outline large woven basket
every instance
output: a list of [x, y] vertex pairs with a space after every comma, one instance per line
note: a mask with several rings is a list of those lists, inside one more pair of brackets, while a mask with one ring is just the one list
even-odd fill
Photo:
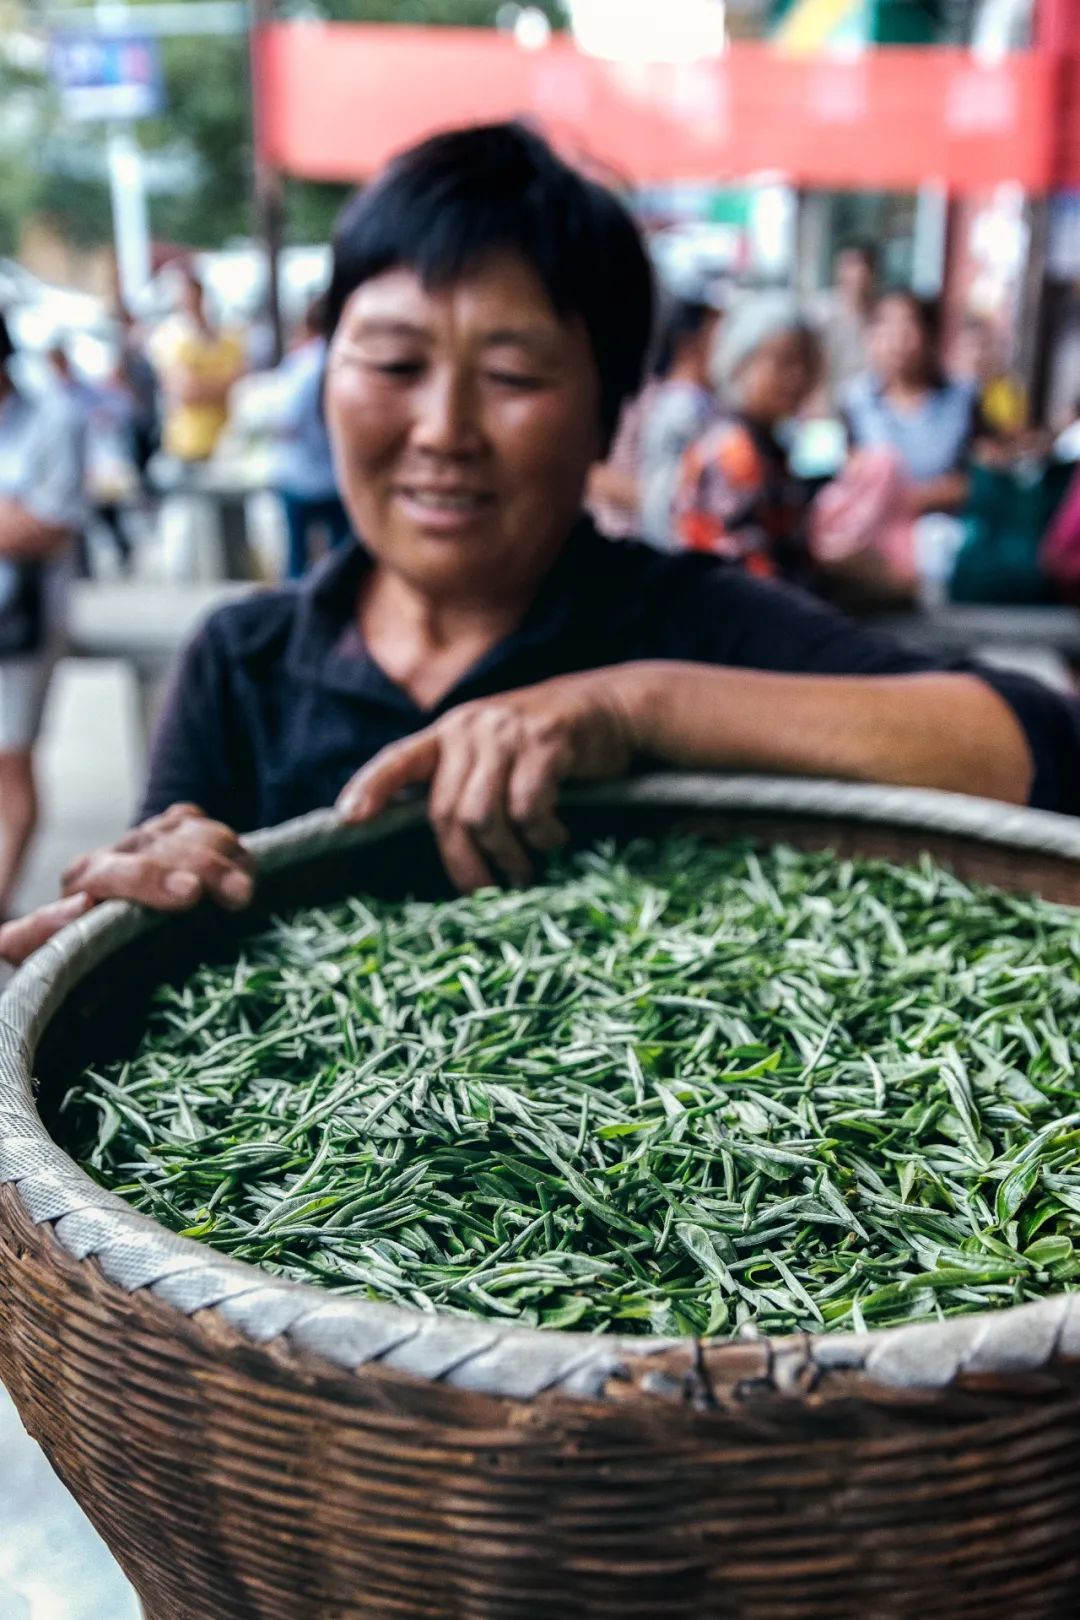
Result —
[[[666, 1620], [1047, 1619], [1080, 1615], [1080, 1294], [948, 1323], [855, 1335], [719, 1342], [617, 1340], [426, 1316], [287, 1283], [170, 1234], [91, 1183], [52, 1141], [45, 1124], [61, 1087], [85, 1065], [131, 1043], [152, 984], [211, 952], [226, 955], [251, 921], [210, 911], [167, 922], [111, 904], [70, 929], [17, 974], [0, 1008], [0, 1370], [24, 1419], [133, 1580], [151, 1620]], [[1080, 904], [1080, 824], [952, 796], [767, 779], [670, 777], [582, 794], [567, 810], [576, 838], [687, 827], [719, 839], [737, 832], [906, 860], [926, 849], [964, 874]], [[440, 880], [419, 806], [396, 811], [373, 830], [340, 832], [324, 814], [252, 839], [261, 861], [260, 910], [356, 890], [433, 892]]]

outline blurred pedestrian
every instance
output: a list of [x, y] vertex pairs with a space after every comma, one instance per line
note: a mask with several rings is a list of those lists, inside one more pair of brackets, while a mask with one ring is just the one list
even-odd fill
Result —
[[639, 537], [642, 527], [640, 466], [643, 425], [656, 384], [652, 378], [639, 394], [624, 407], [614, 439], [606, 458], [591, 469], [587, 490], [587, 507], [599, 531], [609, 539], [629, 539]]
[[147, 355], [135, 321], [129, 311], [121, 307], [117, 318], [118, 340], [115, 360], [110, 374], [96, 390], [91, 414], [88, 453], [90, 487], [96, 519], [113, 543], [121, 572], [128, 572], [133, 564], [133, 541], [130, 527], [134, 508], [145, 505], [149, 490], [146, 470], [159, 445], [159, 394], [156, 373]]
[[39, 815], [33, 756], [51, 677], [63, 641], [73, 538], [83, 532], [87, 517], [85, 493], [85, 442], [88, 416], [64, 350], [50, 354], [51, 380], [40, 398], [32, 399], [14, 385], [10, 369], [16, 353], [6, 325], [0, 316], [0, 915], [9, 911]]
[[246, 368], [249, 372], [258, 373], [274, 369], [279, 359], [277, 328], [275, 322], [269, 293], [265, 292], [261, 297], [247, 324], [245, 343]]
[[858, 239], [841, 246], [834, 261], [833, 284], [817, 301], [813, 313], [821, 334], [824, 352], [824, 381], [831, 397], [866, 368], [868, 361], [868, 336], [876, 298], [879, 260], [877, 247], [871, 240]]
[[329, 439], [322, 406], [322, 391], [326, 357], [325, 322], [325, 297], [314, 300], [306, 311], [297, 343], [276, 371], [281, 393], [273, 433], [276, 441], [272, 479], [284, 512], [288, 538], [287, 577], [301, 578], [312, 560], [312, 540], [320, 534], [329, 548], [349, 538], [350, 524], [338, 493]]
[[892, 449], [906, 478], [906, 509], [911, 518], [928, 513], [955, 513], [964, 506], [968, 489], [967, 470], [980, 426], [977, 388], [970, 382], [950, 381], [943, 370], [939, 348], [939, 318], [936, 306], [905, 289], [886, 292], [877, 303], [870, 329], [869, 369], [842, 390], [841, 405], [854, 448]]
[[128, 403], [128, 418], [132, 461], [141, 483], [144, 487], [149, 462], [160, 446], [161, 434], [161, 402], [158, 375], [147, 351], [146, 341], [131, 311], [121, 305], [118, 315], [119, 348], [112, 381], [123, 393]]
[[683, 455], [718, 415], [719, 402], [712, 384], [713, 353], [723, 313], [719, 300], [701, 297], [677, 299], [667, 311], [654, 364], [655, 387], [651, 389], [643, 409], [639, 463], [641, 536], [661, 550], [677, 550], [680, 544], [674, 521], [674, 503]]
[[239, 336], [219, 330], [209, 315], [203, 283], [189, 266], [183, 272], [179, 310], [156, 331], [149, 351], [160, 381], [163, 414], [162, 447], [169, 460], [164, 473], [171, 487], [162, 508], [161, 534], [166, 573], [173, 578], [210, 577], [220, 575], [223, 567], [219, 512], [203, 490], [201, 472], [213, 454], [227, 424], [229, 393], [245, 369], [245, 348]]
[[1008, 373], [1001, 360], [999, 335], [990, 321], [970, 313], [962, 320], [953, 349], [951, 372], [954, 379], [971, 387], [976, 391], [982, 422], [986, 431], [1003, 443], [1015, 442], [1028, 425], [1028, 403], [1025, 391]]
[[200, 463], [211, 457], [228, 419], [228, 393], [245, 369], [245, 347], [238, 336], [218, 329], [209, 313], [203, 283], [191, 267], [183, 268], [179, 310], [159, 327], [151, 346], [151, 355], [160, 382], [164, 407], [163, 446], [167, 454], [184, 464]]
[[717, 356], [719, 378], [730, 412], [687, 451], [682, 461], [674, 503], [677, 532], [683, 545], [735, 561], [764, 576], [802, 577], [807, 567], [805, 525], [811, 492], [806, 483], [792, 473], [780, 431], [796, 416], [819, 382], [822, 360], [820, 340], [793, 300], [783, 294], [758, 294], [745, 299], [724, 320]]

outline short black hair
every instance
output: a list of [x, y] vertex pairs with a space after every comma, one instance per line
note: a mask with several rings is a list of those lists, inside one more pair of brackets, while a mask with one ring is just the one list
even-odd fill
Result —
[[876, 299], [873, 314], [878, 314], [888, 303], [901, 303], [906, 306], [920, 328], [927, 343], [933, 346], [939, 342], [942, 329], [942, 313], [940, 301], [934, 298], [924, 297], [905, 285], [887, 287]]
[[513, 253], [533, 269], [560, 319], [580, 317], [586, 330], [600, 377], [602, 426], [606, 445], [612, 439], [624, 404], [642, 385], [654, 316], [653, 276], [647, 254], [632, 216], [612, 192], [568, 166], [537, 133], [519, 122], [461, 128], [430, 138], [395, 157], [373, 183], [346, 203], [335, 229], [332, 277], [327, 296], [326, 333], [332, 337], [349, 296], [364, 282], [399, 265], [411, 268], [428, 288], [446, 287], [497, 253]]
[[4, 313], [0, 310], [0, 370], [4, 370], [16, 352], [16, 348], [9, 329]]
[[710, 321], [718, 319], [720, 314], [715, 305], [688, 298], [677, 298], [668, 305], [659, 323], [659, 332], [652, 358], [652, 371], [654, 376], [661, 379], [667, 376], [678, 356], [679, 348], [686, 339], [697, 335]]

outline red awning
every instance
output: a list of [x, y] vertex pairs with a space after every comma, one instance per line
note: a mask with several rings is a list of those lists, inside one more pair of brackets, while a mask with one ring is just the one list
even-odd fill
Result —
[[1080, 148], [1063, 152], [1055, 117], [1066, 77], [1077, 101], [1074, 67], [1037, 54], [1016, 54], [995, 65], [982, 65], [967, 52], [949, 49], [879, 49], [852, 60], [791, 58], [766, 45], [736, 44], [722, 57], [690, 65], [612, 63], [584, 56], [565, 35], [532, 52], [497, 31], [294, 22], [268, 26], [258, 44], [264, 154], [278, 167], [303, 177], [355, 181], [373, 173], [389, 155], [428, 133], [457, 124], [524, 115], [539, 122], [562, 146], [637, 184], [698, 180], [715, 182], [773, 171], [806, 186], [909, 189], [931, 179], [958, 191], [978, 191], [1007, 180], [1037, 191], [1080, 180]]

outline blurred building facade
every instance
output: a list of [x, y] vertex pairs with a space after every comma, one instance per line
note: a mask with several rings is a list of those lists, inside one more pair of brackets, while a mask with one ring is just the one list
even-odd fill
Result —
[[796, 279], [808, 293], [827, 281], [834, 252], [850, 236], [868, 236], [879, 244], [885, 278], [943, 298], [949, 329], [969, 311], [989, 318], [1032, 399], [1054, 405], [1080, 387], [1080, 0], [728, 0], [728, 49], [693, 60], [636, 59], [629, 25], [610, 59], [580, 50], [569, 36], [554, 34], [531, 49], [500, 32], [277, 23], [262, 29], [255, 57], [263, 98], [262, 145], [268, 165], [314, 179], [362, 180], [395, 149], [433, 129], [475, 117], [531, 116], [566, 147], [637, 192], [650, 225], [682, 229], [685, 250], [730, 257], [729, 270], [758, 280]]

